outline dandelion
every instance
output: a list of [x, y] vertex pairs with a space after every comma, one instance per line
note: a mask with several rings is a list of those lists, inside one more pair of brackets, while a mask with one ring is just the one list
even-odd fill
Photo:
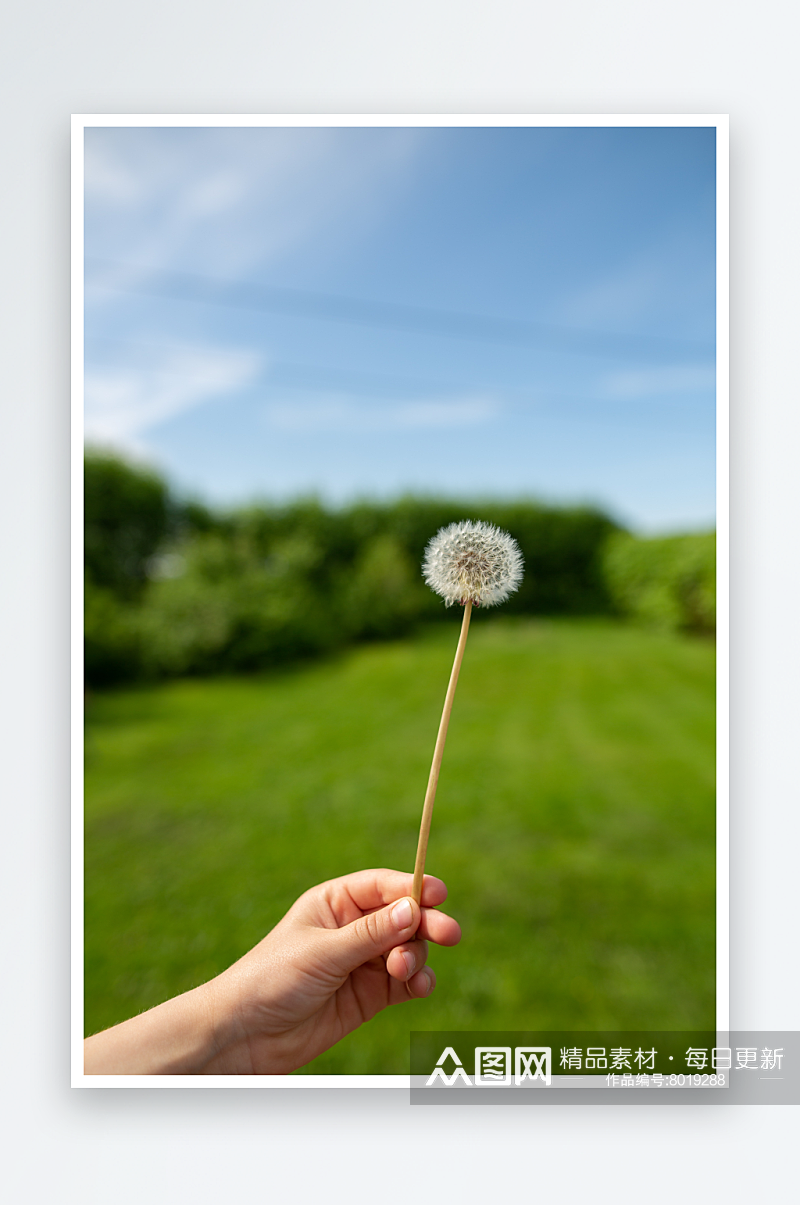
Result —
[[523, 559], [517, 543], [510, 535], [487, 523], [465, 521], [442, 528], [427, 546], [423, 566], [423, 575], [430, 588], [444, 599], [446, 606], [469, 601], [474, 605], [492, 606], [502, 603], [518, 588], [523, 576]]
[[523, 559], [517, 543], [511, 536], [488, 523], [465, 520], [441, 529], [427, 546], [423, 564], [425, 582], [444, 599], [446, 607], [459, 602], [464, 608], [462, 626], [438, 732], [423, 810], [411, 895], [420, 902], [429, 834], [435, 797], [453, 701], [465, 648], [473, 606], [491, 606], [501, 604], [519, 587], [523, 573]]

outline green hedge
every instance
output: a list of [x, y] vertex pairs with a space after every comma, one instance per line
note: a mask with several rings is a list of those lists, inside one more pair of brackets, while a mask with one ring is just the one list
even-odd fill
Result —
[[627, 614], [693, 630], [707, 630], [709, 610], [702, 573], [696, 586], [695, 554], [680, 541], [638, 541], [622, 532], [607, 516], [591, 508], [552, 508], [533, 502], [465, 502], [407, 497], [390, 503], [363, 502], [335, 510], [312, 499], [221, 514], [173, 499], [159, 477], [110, 457], [91, 453], [86, 460], [86, 678], [90, 686], [137, 678], [254, 670], [323, 654], [353, 641], [401, 637], [420, 623], [447, 618], [443, 604], [423, 583], [420, 568], [426, 543], [442, 525], [471, 517], [493, 522], [516, 537], [526, 562], [522, 587], [502, 608], [509, 614]]
[[716, 627], [716, 537], [714, 532], [702, 534], [640, 540], [619, 531], [609, 538], [604, 553], [604, 572], [610, 595], [620, 613], [652, 627], [668, 630], [680, 630], [701, 634], [714, 634]]
[[90, 451], [84, 458], [84, 515], [85, 525], [84, 552], [87, 577], [96, 586], [119, 598], [133, 600], [139, 596], [147, 583], [147, 561], [174, 529], [174, 507], [165, 484], [155, 473], [129, 465], [114, 457]]

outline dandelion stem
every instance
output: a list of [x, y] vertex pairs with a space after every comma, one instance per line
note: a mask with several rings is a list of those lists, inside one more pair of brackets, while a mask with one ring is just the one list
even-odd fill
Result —
[[416, 902], [420, 904], [426, 856], [434, 803], [444, 749], [459, 673], [468, 635], [472, 606], [472, 600], [467, 600], [465, 604], [460, 636], [451, 673], [438, 732], [424, 803], [411, 893]]

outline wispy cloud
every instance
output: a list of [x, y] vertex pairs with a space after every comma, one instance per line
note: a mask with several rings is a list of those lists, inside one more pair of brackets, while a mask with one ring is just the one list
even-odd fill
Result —
[[613, 331], [646, 331], [652, 335], [692, 337], [699, 314], [704, 318], [700, 329], [707, 331], [707, 313], [713, 313], [714, 291], [714, 274], [709, 269], [708, 245], [700, 245], [694, 232], [677, 231], [657, 237], [647, 246], [621, 257], [603, 271], [587, 270], [586, 278], [580, 287], [574, 288], [553, 307], [554, 318], [577, 328]]
[[605, 397], [622, 400], [649, 397], [714, 391], [715, 386], [715, 370], [713, 365], [675, 365], [620, 372], [612, 375], [604, 382], [602, 392]]
[[600, 329], [622, 323], [628, 325], [641, 316], [643, 309], [648, 309], [658, 293], [659, 286], [663, 287], [663, 273], [650, 255], [616, 266], [606, 274], [590, 280], [561, 304], [560, 313], [561, 320], [579, 327], [596, 327]]
[[309, 434], [428, 430], [479, 426], [489, 422], [499, 413], [499, 403], [489, 397], [471, 397], [364, 403], [342, 395], [322, 395], [308, 401], [284, 400], [267, 404], [263, 411], [263, 421], [270, 427], [283, 431]]
[[184, 347], [169, 349], [136, 366], [114, 364], [92, 368], [87, 372], [85, 384], [85, 432], [87, 441], [136, 448], [142, 435], [166, 421], [212, 399], [235, 393], [253, 382], [262, 368], [263, 356], [248, 350]]
[[85, 168], [87, 254], [159, 269], [186, 269], [232, 275], [251, 272], [320, 235], [330, 235], [332, 228], [358, 228], [384, 210], [407, 177], [426, 133], [415, 130], [236, 128], [94, 128], [86, 131]]

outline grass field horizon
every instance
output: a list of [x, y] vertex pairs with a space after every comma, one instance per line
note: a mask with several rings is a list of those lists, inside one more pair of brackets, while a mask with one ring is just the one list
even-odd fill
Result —
[[[439, 985], [432, 999], [389, 1009], [302, 1070], [307, 1073], [389, 1074], [407, 1072], [410, 1029], [715, 1029], [715, 654], [714, 643], [603, 620], [539, 620], [479, 615], [470, 635], [441, 776], [427, 867], [449, 885], [448, 909], [463, 925], [463, 943], [452, 950], [430, 950]], [[451, 626], [430, 628], [415, 639], [356, 647], [338, 657], [267, 675], [182, 681], [99, 692], [88, 699], [86, 733], [85, 1032], [96, 1032], [214, 976], [259, 941], [302, 891], [318, 882], [369, 866], [413, 867], [420, 812], [441, 707], [458, 632], [458, 614]]]

